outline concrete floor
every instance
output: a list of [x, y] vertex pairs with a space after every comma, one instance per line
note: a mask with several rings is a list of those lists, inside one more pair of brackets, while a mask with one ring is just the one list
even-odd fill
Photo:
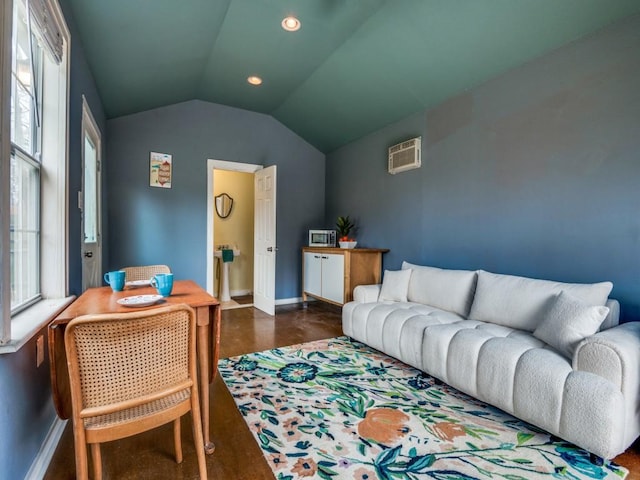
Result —
[[[308, 308], [304, 309], [301, 304], [277, 307], [275, 316], [271, 317], [251, 307], [222, 311], [220, 358], [227, 357], [325, 338], [342, 335], [340, 308], [320, 302], [309, 302]], [[180, 464], [175, 464], [172, 436], [171, 424], [131, 438], [102, 445], [103, 476], [105, 480], [186, 479], [197, 479], [197, 463], [193, 446], [190, 415], [186, 415], [182, 421], [182, 429], [184, 461]], [[207, 457], [208, 478], [223, 480], [273, 480], [273, 474], [219, 375], [210, 386], [211, 398], [211, 434], [217, 450]], [[45, 476], [45, 480], [75, 479], [74, 451], [71, 425], [69, 422]], [[614, 460], [618, 463], [631, 470], [627, 480], [640, 480], [640, 441]]]

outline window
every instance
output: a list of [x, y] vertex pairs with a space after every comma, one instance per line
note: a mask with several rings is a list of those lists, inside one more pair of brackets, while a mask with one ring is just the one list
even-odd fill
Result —
[[82, 213], [83, 235], [84, 243], [94, 244], [99, 242], [100, 230], [100, 208], [99, 203], [100, 187], [100, 160], [101, 138], [100, 132], [86, 100], [83, 95], [83, 114], [82, 123], [83, 141], [84, 143], [82, 152], [83, 160], [83, 175], [84, 175], [82, 187], [83, 196], [82, 205]]
[[[41, 318], [39, 325], [25, 325], [22, 319], [29, 318], [28, 323], [33, 323], [31, 312], [43, 312], [42, 305], [53, 299], [63, 299], [67, 292], [66, 198], [68, 78], [68, 32], [57, 0], [0, 0], [0, 9], [3, 13], [0, 28], [1, 43], [11, 45], [10, 58], [0, 56], [0, 109], [0, 139], [11, 138], [0, 143], [0, 168], [2, 175], [0, 182], [0, 310], [0, 346], [16, 342], [16, 336], [28, 336], [30, 331], [38, 329], [47, 318]], [[12, 12], [10, 19], [3, 12]], [[8, 350], [0, 348], [0, 353]]]
[[25, 4], [20, 0], [14, 4], [13, 20], [11, 94], [11, 136], [12, 148], [10, 174], [10, 234], [11, 310], [12, 314], [21, 310], [40, 299], [40, 278], [39, 274], [40, 254], [40, 193], [42, 101], [43, 50], [41, 37], [30, 19]]

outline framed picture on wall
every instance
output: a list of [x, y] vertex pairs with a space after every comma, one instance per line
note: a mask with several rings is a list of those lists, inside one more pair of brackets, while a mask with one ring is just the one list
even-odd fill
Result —
[[150, 152], [150, 187], [171, 188], [172, 172], [172, 155], [155, 152]]

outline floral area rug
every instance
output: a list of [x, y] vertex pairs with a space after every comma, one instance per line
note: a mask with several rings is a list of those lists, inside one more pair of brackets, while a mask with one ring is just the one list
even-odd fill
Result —
[[339, 337], [221, 360], [219, 370], [236, 403], [278, 480], [290, 480], [304, 478], [373, 480], [422, 479], [501, 479], [511, 480], [545, 478], [580, 479], [626, 478], [627, 470], [610, 462], [604, 466], [593, 465], [587, 452], [460, 392], [401, 362], [345, 337]]

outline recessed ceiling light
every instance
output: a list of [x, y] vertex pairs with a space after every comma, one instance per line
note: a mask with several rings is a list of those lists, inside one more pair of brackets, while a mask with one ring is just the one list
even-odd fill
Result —
[[281, 23], [283, 29], [284, 29], [291, 32], [299, 30], [301, 26], [301, 22], [295, 17], [293, 16], [289, 16], [285, 18], [284, 18]]
[[248, 83], [249, 83], [256, 86], [261, 84], [263, 80], [260, 77], [256, 76], [249, 76], [247, 79]]

